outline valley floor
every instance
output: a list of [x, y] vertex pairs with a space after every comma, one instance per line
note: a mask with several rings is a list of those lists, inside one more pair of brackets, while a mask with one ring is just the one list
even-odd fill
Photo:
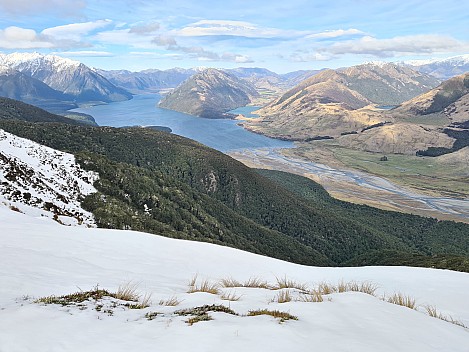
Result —
[[[279, 150], [267, 149], [250, 149], [233, 151], [228, 154], [250, 167], [278, 170], [294, 173], [310, 178], [319, 183], [334, 197], [343, 200], [389, 210], [399, 211], [446, 220], [469, 222], [469, 202], [467, 184], [462, 176], [455, 180], [452, 188], [458, 187], [462, 188], [461, 193], [448, 192], [442, 193], [441, 188], [436, 188], [435, 177], [441, 184], [451, 182], [443, 176], [439, 179], [432, 175], [437, 171], [443, 172], [445, 167], [422, 166], [423, 158], [414, 163], [407, 160], [398, 161], [404, 166], [419, 167], [424, 170], [413, 170], [400, 173], [394, 159], [399, 159], [411, 158], [407, 156], [390, 156], [391, 161], [386, 162], [388, 169], [381, 165], [381, 169], [372, 166], [378, 164], [381, 155], [373, 154], [373, 158], [377, 160], [373, 163], [370, 156], [365, 153], [348, 150], [332, 151], [325, 148], [309, 148], [301, 147], [297, 148]], [[394, 177], [390, 177], [390, 169], [394, 170]], [[419, 179], [421, 188], [415, 185]], [[414, 187], [411, 187], [410, 180], [414, 181]], [[450, 168], [452, 173], [456, 172], [455, 168]], [[428, 164], [429, 160], [423, 161]], [[429, 178], [433, 179], [430, 183]]]
[[[211, 244], [178, 240], [129, 231], [94, 229], [62, 226], [47, 219], [34, 218], [0, 207], [1, 236], [0, 241], [0, 346], [1, 352], [34, 351], [184, 351], [279, 351], [325, 349], [332, 351], [387, 351], [466, 352], [469, 345], [469, 329], [426, 315], [425, 305], [435, 306], [444, 315], [458, 320], [462, 324], [469, 326], [469, 306], [466, 301], [469, 288], [469, 274], [442, 270], [400, 267], [326, 268], [302, 266]], [[254, 278], [274, 284], [283, 277], [312, 288], [324, 282], [335, 284], [350, 281], [374, 283], [377, 287], [376, 296], [355, 292], [325, 294], [323, 302], [297, 301], [306, 287], [274, 290], [258, 287], [219, 287], [216, 293], [199, 292], [189, 293], [188, 282], [196, 276], [197, 288], [206, 282], [212, 285], [223, 279], [234, 279], [243, 282]], [[114, 291], [127, 281], [136, 284], [142, 293], [152, 294], [149, 308], [135, 309], [111, 298], [88, 300], [78, 305], [36, 303], [34, 299], [52, 295], [64, 295], [97, 287]], [[239, 315], [222, 312], [208, 312], [212, 320], [187, 324], [192, 315], [184, 316], [180, 311], [204, 305], [224, 305]], [[416, 310], [382, 301], [380, 297], [388, 297], [399, 291], [417, 301]], [[297, 320], [282, 321], [269, 315], [248, 316], [250, 310], [276, 310], [296, 316]], [[278, 303], [281, 292], [288, 292], [294, 298], [290, 302]], [[164, 303], [173, 299], [177, 301], [176, 307]], [[231, 301], [225, 299], [230, 295], [239, 299]]]

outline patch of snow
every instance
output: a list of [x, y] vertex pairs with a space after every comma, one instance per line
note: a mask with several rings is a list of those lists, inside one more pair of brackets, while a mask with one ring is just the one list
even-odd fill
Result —
[[413, 66], [420, 66], [432, 64], [448, 64], [456, 66], [460, 66], [467, 65], [469, 64], [469, 54], [465, 54], [467, 55], [462, 55], [441, 59], [432, 59], [412, 60], [404, 61], [401, 63]]
[[41, 145], [26, 139], [15, 136], [0, 129], [0, 207], [6, 207], [35, 216], [43, 216], [50, 217], [67, 225], [74, 225], [93, 226], [95, 222], [92, 214], [81, 208], [80, 201], [84, 196], [96, 192], [93, 183], [98, 177], [96, 173], [83, 170], [75, 161], [75, 157], [70, 154], [61, 152]]
[[4, 65], [17, 69], [21, 71], [26, 70], [33, 72], [38, 69], [46, 67], [55, 70], [56, 72], [61, 71], [72, 69], [76, 69], [81, 63], [78, 61], [73, 60], [54, 55], [44, 55], [36, 52], [32, 53], [21, 53], [17, 52], [2, 56], [0, 58]]
[[[222, 288], [223, 293], [235, 293], [241, 298], [237, 301], [225, 301], [218, 295], [199, 292], [188, 293], [188, 281], [197, 273], [199, 282], [206, 279], [213, 283], [229, 277], [242, 281], [255, 277], [275, 283], [277, 277], [284, 277], [313, 286], [323, 281], [336, 283], [342, 280], [371, 281], [379, 286], [378, 295], [400, 292], [413, 296], [419, 305], [433, 304], [444, 314], [451, 315], [469, 326], [469, 306], [466, 301], [469, 290], [469, 274], [442, 270], [400, 267], [324, 268], [302, 266], [222, 246], [166, 238], [154, 235], [128, 231], [67, 227], [0, 208], [0, 351], [153, 351], [306, 351], [314, 349], [333, 351], [366, 352], [438, 352], [468, 352], [469, 330], [428, 316], [420, 306], [417, 311], [388, 303], [375, 297], [355, 292], [326, 295], [321, 303], [299, 302], [275, 303], [271, 301], [279, 291], [256, 288]], [[115, 292], [119, 285], [129, 281], [138, 283], [141, 291], [153, 294], [151, 307], [143, 309], [125, 309], [107, 299], [102, 300], [103, 307], [98, 309], [96, 301], [86, 301], [83, 307], [38, 304], [32, 299], [52, 295], [63, 295], [98, 286]], [[196, 307], [206, 304], [223, 304], [241, 315], [235, 316], [219, 312], [210, 314], [214, 320], [199, 322], [190, 327], [185, 321], [189, 317], [177, 315], [176, 310]], [[270, 316], [243, 317], [249, 310], [265, 309], [287, 312], [298, 317], [298, 321], [290, 320], [282, 323]], [[160, 301], [175, 296], [182, 302], [176, 307], [158, 305]], [[153, 320], [147, 320], [145, 314], [158, 311]], [[299, 291], [291, 290], [296, 297]]]

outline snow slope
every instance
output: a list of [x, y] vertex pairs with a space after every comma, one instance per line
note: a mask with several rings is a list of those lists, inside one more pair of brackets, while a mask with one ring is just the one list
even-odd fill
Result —
[[[206, 279], [214, 283], [219, 279], [232, 277], [241, 281], [256, 277], [274, 283], [276, 277], [286, 277], [312, 286], [323, 281], [336, 283], [340, 280], [372, 281], [379, 286], [378, 294], [391, 294], [398, 291], [411, 295], [420, 305], [429, 304], [469, 325], [469, 274], [441, 270], [398, 267], [331, 268], [306, 267], [211, 244], [171, 239], [137, 232], [61, 226], [49, 219], [32, 217], [0, 207], [0, 352], [39, 351], [274, 351], [296, 351], [323, 350], [334, 351], [469, 352], [469, 330], [429, 316], [424, 313], [388, 303], [369, 295], [353, 292], [326, 295], [321, 303], [299, 302], [275, 303], [270, 301], [280, 292], [258, 288], [223, 288], [224, 292], [241, 296], [238, 301], [221, 300], [220, 295], [205, 293], [187, 293], [189, 280], [197, 273], [199, 282]], [[141, 291], [153, 294], [151, 307], [143, 309], [128, 309], [119, 305], [113, 308], [109, 300], [103, 302], [114, 313], [104, 312], [94, 301], [87, 302], [82, 308], [34, 303], [33, 297], [66, 294], [98, 286], [112, 291], [127, 281], [138, 283]], [[214, 320], [199, 322], [191, 326], [184, 322], [188, 318], [174, 313], [177, 309], [191, 308], [205, 304], [224, 304], [241, 315], [235, 316], [219, 312], [210, 314]], [[298, 321], [290, 320], [283, 323], [269, 316], [241, 316], [251, 310], [263, 308], [288, 312], [298, 317]], [[160, 301], [176, 296], [182, 303], [175, 307], [158, 305]], [[145, 318], [147, 312], [160, 312], [152, 321]], [[295, 297], [300, 295], [298, 291], [290, 290]]]
[[76, 163], [73, 155], [65, 153], [49, 148], [26, 139], [15, 136], [0, 129], [0, 207], [10, 207], [31, 215], [51, 217], [65, 224], [90, 226], [94, 225], [94, 218], [92, 214], [82, 209], [80, 203], [80, 198], [97, 191], [92, 185], [98, 176], [94, 172], [85, 171]]

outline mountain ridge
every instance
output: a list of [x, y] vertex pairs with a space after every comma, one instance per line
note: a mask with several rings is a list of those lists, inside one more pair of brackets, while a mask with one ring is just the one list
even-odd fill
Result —
[[252, 98], [259, 95], [254, 87], [247, 82], [243, 81], [232, 75], [217, 69], [208, 69], [192, 76], [185, 81], [174, 90], [163, 97], [159, 104], [159, 107], [173, 110], [201, 117], [210, 118], [225, 118], [230, 116], [226, 114], [229, 111], [246, 105], [250, 103]]
[[12, 54], [0, 54], [0, 65], [14, 69], [24, 74], [41, 81], [50, 87], [65, 94], [72, 96], [74, 100], [79, 102], [100, 101], [109, 102], [127, 100], [133, 98], [130, 93], [114, 85], [96, 71], [77, 61], [67, 59], [54, 55], [45, 55], [37, 53], [12, 53]]

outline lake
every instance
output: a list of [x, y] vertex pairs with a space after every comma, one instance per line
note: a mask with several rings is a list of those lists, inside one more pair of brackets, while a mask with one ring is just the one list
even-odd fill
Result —
[[[250, 132], [237, 125], [240, 121], [224, 119], [207, 119], [156, 107], [161, 98], [160, 94], [144, 94], [136, 96], [131, 100], [70, 110], [92, 115], [100, 126], [122, 127], [127, 126], [164, 126], [170, 128], [173, 133], [192, 139], [223, 152], [249, 148], [288, 148], [293, 147], [293, 143], [274, 139]], [[245, 107], [237, 110], [241, 113], [249, 114], [257, 107]]]

